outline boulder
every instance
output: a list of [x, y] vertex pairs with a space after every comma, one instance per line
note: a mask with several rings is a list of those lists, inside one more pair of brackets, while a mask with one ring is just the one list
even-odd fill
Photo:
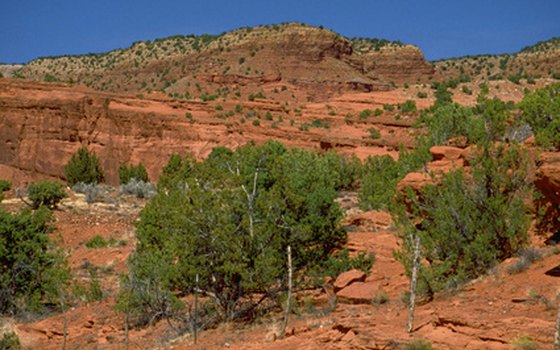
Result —
[[446, 146], [433, 146], [430, 150], [433, 160], [441, 160], [445, 159], [450, 160], [457, 160], [461, 158], [464, 150], [460, 148], [456, 147]]
[[355, 269], [348, 271], [344, 272], [338, 276], [334, 283], [334, 288], [335, 292], [336, 292], [356, 282], [361, 282], [365, 281], [367, 275], [363, 272]]
[[336, 293], [337, 297], [340, 302], [352, 304], [371, 304], [374, 297], [377, 293], [379, 289], [380, 283], [379, 281], [372, 281], [368, 282], [357, 282], [350, 285], [341, 290]]

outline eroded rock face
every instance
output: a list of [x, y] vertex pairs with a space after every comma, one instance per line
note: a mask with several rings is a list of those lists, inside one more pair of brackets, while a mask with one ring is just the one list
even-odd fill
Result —
[[548, 200], [555, 204], [560, 204], [560, 152], [549, 152], [540, 154], [540, 165], [537, 170], [534, 183], [538, 190], [546, 196]]
[[[284, 109], [280, 102], [274, 100], [202, 102], [198, 101], [173, 100], [159, 94], [148, 94], [142, 97], [94, 91], [85, 87], [56, 83], [41, 83], [22, 80], [0, 79], [0, 178], [7, 178], [17, 186], [42, 178], [64, 178], [64, 166], [79, 147], [86, 146], [97, 153], [109, 184], [118, 184], [118, 167], [122, 164], [136, 164], [140, 162], [146, 167], [151, 180], [156, 181], [172, 153], [191, 154], [199, 159], [205, 158], [215, 146], [223, 146], [234, 149], [249, 142], [261, 144], [269, 140], [279, 140], [289, 147], [320, 149], [322, 144], [335, 151], [348, 154], [357, 154], [363, 158], [372, 155], [392, 153], [402, 141], [402, 131], [389, 135], [382, 128], [394, 128], [390, 118], [371, 121], [387, 135], [383, 147], [369, 143], [364, 131], [372, 125], [364, 124], [347, 125], [343, 116], [329, 116], [327, 110], [319, 104], [312, 106], [296, 117]], [[238, 113], [235, 117], [219, 117], [215, 107], [219, 104], [224, 111], [232, 112], [238, 105], [242, 105], [244, 111], [264, 115], [269, 112], [276, 116], [283, 115], [287, 118], [297, 118], [298, 124], [286, 122], [273, 126], [274, 121], [261, 120], [261, 127], [240, 120], [246, 115]], [[299, 123], [310, 123], [319, 116], [330, 123], [330, 128], [298, 128]], [[341, 109], [356, 108], [347, 100], [335, 102]], [[378, 103], [396, 97], [384, 92], [370, 95], [380, 94]], [[406, 126], [398, 127], [404, 130]]]
[[[21, 175], [27, 175], [32, 179], [38, 177], [63, 177], [63, 168], [77, 148], [85, 146], [96, 152], [105, 171], [107, 181], [112, 184], [118, 183], [117, 170], [120, 164], [142, 162], [146, 167], [151, 179], [156, 179], [172, 153], [184, 154], [189, 152], [199, 157], [207, 155], [213, 146], [220, 144], [232, 147], [248, 142], [244, 137], [228, 138], [225, 124], [213, 123], [209, 120], [208, 106], [194, 102], [186, 104], [161, 103], [156, 100], [142, 100], [101, 93], [87, 92], [59, 85], [31, 83], [0, 79], [0, 163], [18, 171], [12, 171], [13, 180], [21, 182]], [[201, 121], [194, 126], [185, 116], [186, 111]]]

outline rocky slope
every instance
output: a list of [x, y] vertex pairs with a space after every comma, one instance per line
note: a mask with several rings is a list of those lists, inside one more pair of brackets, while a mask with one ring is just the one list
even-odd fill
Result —
[[[139, 97], [94, 91], [90, 89], [58, 83], [40, 83], [0, 78], [0, 178], [7, 178], [18, 183], [42, 177], [63, 178], [63, 169], [73, 153], [82, 145], [97, 153], [105, 170], [108, 182], [114, 184], [118, 182], [117, 170], [120, 164], [143, 162], [151, 178], [156, 179], [172, 153], [190, 153], [200, 158], [207, 156], [213, 147], [219, 145], [233, 148], [251, 141], [260, 143], [270, 139], [282, 140], [286, 145], [320, 149], [333, 149], [339, 152], [355, 154], [362, 158], [372, 154], [394, 154], [400, 143], [411, 146], [413, 138], [409, 128], [415, 120], [414, 114], [396, 117], [396, 111], [364, 119], [357, 117], [361, 110], [380, 108], [386, 103], [395, 105], [412, 97], [403, 91], [342, 95], [327, 104], [317, 103], [294, 107], [285, 102], [266, 99], [251, 101], [239, 101], [201, 102], [174, 100], [155, 94]], [[381, 138], [371, 139], [369, 130], [374, 126], [381, 134]], [[417, 102], [419, 108], [427, 108], [432, 100], [426, 99]]]
[[394, 82], [425, 80], [433, 73], [432, 65], [425, 61], [420, 50], [414, 46], [393, 42], [365, 39], [350, 40], [329, 30], [295, 23], [278, 25], [244, 28], [214, 36], [176, 36], [151, 42], [137, 42], [127, 49], [121, 49], [102, 54], [40, 58], [30, 62], [19, 71], [20, 76], [34, 80], [73, 81], [102, 90], [119, 92], [160, 90], [177, 98], [204, 97], [233, 94], [247, 95], [268, 82], [295, 85], [305, 90], [309, 99], [320, 99], [333, 93], [350, 90], [367, 91], [388, 90]]
[[467, 76], [475, 80], [483, 79], [488, 80], [503, 80], [507, 79], [516, 82], [522, 79], [532, 84], [541, 77], [549, 78], [560, 79], [560, 38], [553, 38], [547, 41], [540, 42], [534, 45], [521, 49], [518, 53], [498, 55], [487, 55], [469, 56], [447, 59], [434, 62], [435, 72], [435, 79], [442, 80], [463, 76]]

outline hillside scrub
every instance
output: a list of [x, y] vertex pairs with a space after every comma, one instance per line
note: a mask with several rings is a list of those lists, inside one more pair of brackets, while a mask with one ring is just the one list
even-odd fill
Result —
[[544, 148], [556, 149], [560, 149], [560, 83], [556, 83], [526, 95], [520, 103], [519, 106], [522, 112], [523, 120], [529, 124], [535, 133], [536, 142]]
[[[260, 147], [249, 144], [234, 151], [217, 146], [204, 162], [196, 162], [190, 157], [172, 156], [164, 169], [158, 185], [159, 193], [145, 206], [137, 230], [138, 243], [136, 253], [130, 257], [130, 275], [124, 278], [119, 301], [119, 308], [132, 314], [137, 325], [145, 325], [162, 318], [175, 317], [185, 309], [177, 297], [194, 292], [196, 274], [199, 276], [198, 290], [210, 298], [218, 319], [234, 319], [248, 316], [265, 300], [274, 301], [286, 287], [286, 251], [290, 246], [296, 285], [312, 283], [304, 272], [313, 270], [318, 277], [322, 276], [321, 267], [337, 272], [344, 269], [332, 260], [332, 254], [346, 242], [346, 232], [338, 225], [343, 214], [335, 200], [338, 186], [350, 186], [353, 181], [340, 181], [340, 161], [332, 155], [323, 156], [299, 149], [288, 150], [279, 142], [269, 142]], [[343, 254], [339, 256], [349, 269], [353, 266], [368, 266], [368, 257], [361, 255], [356, 263]]]
[[55, 247], [48, 234], [52, 228], [48, 224], [51, 218], [51, 214], [49, 210], [43, 207], [35, 211], [25, 210], [13, 215], [0, 209], [0, 315], [17, 316], [30, 313], [43, 313], [46, 309], [60, 304], [62, 288], [69, 279], [69, 274], [62, 251]]
[[418, 194], [410, 190], [400, 197], [401, 206], [392, 207], [393, 213], [400, 228], [399, 235], [403, 242], [400, 250], [395, 255], [410, 274], [414, 250], [414, 237], [419, 236], [421, 241], [421, 255], [424, 262], [420, 269], [419, 287], [422, 292], [429, 294], [442, 289], [455, 287], [467, 281], [483, 274], [496, 263], [512, 256], [527, 243], [529, 222], [528, 210], [524, 202], [531, 194], [531, 187], [527, 180], [528, 157], [525, 151], [517, 145], [496, 146], [490, 144], [480, 145], [471, 162], [472, 170], [468, 173], [461, 169], [446, 173], [435, 185], [426, 185]]

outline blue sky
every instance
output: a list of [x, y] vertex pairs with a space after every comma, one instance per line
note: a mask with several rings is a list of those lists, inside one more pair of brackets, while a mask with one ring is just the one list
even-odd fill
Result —
[[200, 1], [182, 0], [87, 0], [4, 0], [0, 12], [0, 62], [9, 63], [26, 62], [40, 56], [102, 52], [129, 46], [133, 41], [153, 39], [178, 34], [216, 34], [240, 27], [296, 21], [328, 28], [348, 37], [361, 36], [398, 40], [419, 46], [429, 60], [473, 54], [515, 52], [525, 46], [560, 35], [560, 0], [369, 0], [274, 0], [204, 0]]

